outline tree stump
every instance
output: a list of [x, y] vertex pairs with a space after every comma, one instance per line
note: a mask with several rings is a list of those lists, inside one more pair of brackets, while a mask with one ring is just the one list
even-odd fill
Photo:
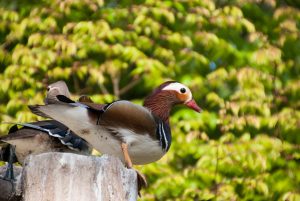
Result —
[[14, 174], [16, 179], [17, 180], [13, 182], [5, 180], [2, 178], [5, 174], [7, 167], [5, 166], [1, 166], [0, 169], [0, 177], [1, 175], [0, 182], [0, 201], [17, 201], [21, 200], [22, 195], [21, 188], [21, 183], [22, 167], [18, 166], [14, 166]]
[[136, 201], [138, 196], [137, 187], [137, 176], [134, 170], [125, 168], [119, 159], [114, 157], [105, 155], [101, 157], [86, 156], [68, 153], [45, 153], [40, 155], [30, 156], [25, 160], [22, 176], [22, 195], [24, 201], [124, 201]]

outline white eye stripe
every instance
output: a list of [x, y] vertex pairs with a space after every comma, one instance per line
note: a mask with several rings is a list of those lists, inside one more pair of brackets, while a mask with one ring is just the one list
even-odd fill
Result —
[[187, 102], [191, 100], [192, 98], [192, 94], [189, 88], [186, 86], [180, 83], [174, 82], [176, 83], [172, 83], [164, 87], [162, 90], [172, 90], [176, 91], [181, 94], [180, 90], [181, 88], [185, 88], [186, 90], [185, 94], [189, 95], [188, 96], [187, 100], [185, 101]]
[[172, 83], [168, 85], [163, 88], [162, 90], [173, 90], [178, 91], [182, 88], [184, 88], [188, 91], [189, 91], [188, 87], [187, 87], [184, 85], [180, 83]]

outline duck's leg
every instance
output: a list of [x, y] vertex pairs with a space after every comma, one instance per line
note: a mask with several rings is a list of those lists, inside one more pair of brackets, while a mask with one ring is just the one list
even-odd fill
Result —
[[[122, 143], [121, 146], [125, 161], [125, 163], [126, 167], [131, 169], [132, 167], [132, 162], [128, 152], [128, 147], [126, 143]], [[135, 170], [137, 174], [138, 189], [138, 193], [140, 197], [140, 191], [143, 187], [147, 187], [147, 182], [145, 176], [139, 172], [140, 171]]]
[[131, 159], [128, 152], [128, 147], [126, 143], [122, 143], [121, 146], [125, 161], [125, 164], [127, 168], [132, 168], [132, 164]]

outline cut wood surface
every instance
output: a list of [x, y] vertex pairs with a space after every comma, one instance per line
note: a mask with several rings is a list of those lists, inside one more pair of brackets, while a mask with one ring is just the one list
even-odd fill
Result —
[[137, 199], [137, 184], [135, 171], [130, 169], [125, 168], [118, 158], [105, 155], [101, 157], [88, 156], [66, 153], [47, 153], [28, 157], [25, 163], [23, 174], [23, 197], [25, 201], [98, 201], [117, 201], [128, 200], [132, 201]]
[[[25, 160], [22, 176], [22, 182], [18, 182], [18, 184], [22, 183], [23, 199], [25, 201], [122, 201], [124, 200], [133, 201], [137, 200], [137, 178], [136, 173], [133, 169], [128, 169], [122, 164], [118, 158], [105, 155], [101, 157], [86, 156], [68, 153], [45, 153], [40, 155], [30, 156]], [[6, 185], [7, 194], [11, 193], [10, 186], [3, 180], [2, 184]], [[6, 193], [3, 189], [0, 189], [1, 194]]]

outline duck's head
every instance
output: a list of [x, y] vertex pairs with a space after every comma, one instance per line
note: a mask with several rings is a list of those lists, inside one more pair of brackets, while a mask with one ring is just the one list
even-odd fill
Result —
[[68, 87], [64, 81], [59, 81], [49, 85], [47, 88], [47, 92], [45, 100], [44, 99], [45, 104], [48, 104], [55, 103], [57, 100], [56, 96], [59, 95], [63, 95], [69, 98], [70, 98], [70, 93]]
[[191, 90], [188, 87], [181, 83], [174, 81], [167, 81], [169, 82], [165, 82], [158, 87], [146, 98], [144, 102], [144, 106], [148, 108], [152, 112], [156, 115], [164, 120], [168, 120], [169, 114], [173, 106], [180, 104], [183, 104], [197, 112], [201, 112], [201, 109], [197, 104], [193, 98]]

